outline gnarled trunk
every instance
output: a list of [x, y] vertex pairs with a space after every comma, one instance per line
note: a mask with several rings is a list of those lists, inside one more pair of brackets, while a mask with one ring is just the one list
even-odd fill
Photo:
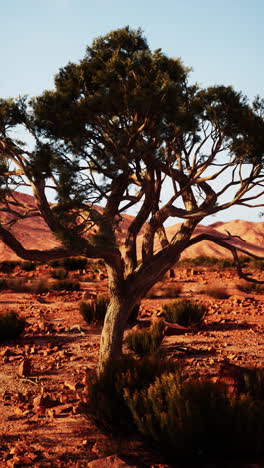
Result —
[[109, 364], [119, 358], [122, 353], [122, 345], [124, 332], [130, 312], [132, 308], [130, 302], [119, 295], [115, 295], [110, 298], [110, 302], [107, 311], [101, 336], [98, 369], [98, 375], [102, 374]]

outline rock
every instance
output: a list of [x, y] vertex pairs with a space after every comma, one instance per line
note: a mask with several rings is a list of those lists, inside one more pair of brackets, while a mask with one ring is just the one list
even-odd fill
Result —
[[189, 329], [180, 325], [167, 322], [165, 322], [165, 336], [169, 336], [183, 334], [189, 331]]
[[18, 370], [18, 375], [23, 377], [27, 377], [31, 375], [31, 361], [28, 359], [23, 359], [23, 360], [20, 364]]
[[98, 459], [88, 463], [86, 467], [93, 468], [138, 468], [140, 467], [129, 465], [126, 463], [116, 455], [112, 455], [105, 458]]

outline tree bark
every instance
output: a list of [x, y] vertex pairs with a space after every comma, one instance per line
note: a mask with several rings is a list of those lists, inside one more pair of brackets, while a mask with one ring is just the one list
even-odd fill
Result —
[[98, 369], [98, 374], [102, 375], [108, 366], [122, 355], [122, 350], [123, 336], [124, 332], [131, 309], [132, 311], [131, 302], [118, 295], [110, 297], [110, 302], [107, 311], [101, 336]]

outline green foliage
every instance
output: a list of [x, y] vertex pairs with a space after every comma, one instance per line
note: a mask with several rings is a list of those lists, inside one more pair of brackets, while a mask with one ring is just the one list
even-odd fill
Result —
[[27, 271], [32, 271], [36, 270], [36, 264], [35, 262], [25, 261], [26, 262], [22, 262], [21, 265], [22, 270]]
[[242, 281], [236, 285], [237, 289], [242, 292], [249, 293], [249, 294], [251, 293], [262, 294], [264, 291], [264, 284], [261, 284], [244, 281]]
[[77, 281], [71, 280], [67, 280], [67, 279], [65, 280], [59, 280], [52, 284], [51, 288], [56, 291], [79, 291], [80, 289], [80, 283]]
[[4, 341], [5, 340], [18, 338], [24, 330], [26, 324], [25, 320], [18, 316], [18, 314], [14, 311], [8, 311], [6, 312], [1, 312], [0, 317], [0, 341]]
[[51, 276], [52, 278], [61, 280], [67, 278], [68, 274], [67, 270], [66, 270], [63, 268], [57, 268], [52, 271], [51, 272]]
[[109, 298], [105, 296], [101, 295], [97, 296], [95, 300], [91, 300], [90, 302], [82, 301], [80, 304], [80, 312], [83, 318], [86, 322], [89, 325], [93, 323], [102, 325], [104, 321], [105, 316], [109, 302]]
[[87, 376], [87, 382], [88, 401], [87, 410], [92, 417], [101, 425], [109, 429], [117, 428], [129, 431], [134, 430], [133, 419], [131, 414], [124, 399], [124, 389], [126, 388], [133, 393], [137, 390], [140, 390], [154, 381], [156, 377], [166, 373], [174, 371], [176, 366], [172, 361], [162, 359], [156, 356], [147, 357], [140, 360], [136, 360], [128, 355], [126, 355], [114, 362], [107, 369], [102, 376], [98, 377], [96, 372], [92, 373], [90, 371]]
[[163, 305], [162, 309], [165, 314], [165, 319], [169, 322], [178, 324], [186, 327], [191, 326], [197, 324], [202, 321], [207, 311], [207, 307], [205, 305], [186, 299], [180, 299], [171, 303]]
[[145, 436], [155, 441], [174, 463], [181, 458], [185, 460], [204, 458], [213, 461], [220, 457], [239, 457], [260, 455], [263, 451], [264, 424], [263, 420], [264, 412], [264, 401], [257, 401], [245, 395], [232, 395], [227, 393], [222, 386], [209, 381], [185, 380], [176, 373], [171, 373], [157, 378], [154, 383], [140, 390], [133, 392], [125, 389], [125, 398], [133, 415], [136, 424], [140, 432]]
[[125, 342], [128, 348], [136, 354], [140, 356], [144, 356], [148, 354], [152, 354], [158, 350], [162, 342], [164, 336], [164, 332], [165, 324], [163, 320], [157, 320], [148, 328], [144, 328], [141, 330], [135, 330], [130, 332], [126, 338]]

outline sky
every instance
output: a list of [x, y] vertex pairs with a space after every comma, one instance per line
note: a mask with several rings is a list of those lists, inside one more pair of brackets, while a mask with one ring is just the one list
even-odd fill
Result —
[[[189, 79], [203, 87], [218, 84], [231, 85], [251, 100], [257, 95], [264, 97], [264, 0], [135, 0], [131, 1], [119, 0], [16, 0], [8, 1], [0, 0], [1, 14], [0, 40], [1, 56], [0, 97], [4, 98], [27, 94], [33, 96], [40, 94], [46, 89], [52, 89], [55, 74], [70, 61], [77, 62], [83, 58], [87, 45], [91, 45], [93, 39], [106, 34], [112, 30], [128, 25], [132, 28], [142, 28], [152, 51], [160, 47], [165, 54], [171, 57], [181, 57], [185, 65], [193, 68]], [[259, 216], [260, 209], [235, 208], [214, 217], [209, 217], [207, 222], [226, 221], [239, 218], [251, 221], [264, 221]]]

